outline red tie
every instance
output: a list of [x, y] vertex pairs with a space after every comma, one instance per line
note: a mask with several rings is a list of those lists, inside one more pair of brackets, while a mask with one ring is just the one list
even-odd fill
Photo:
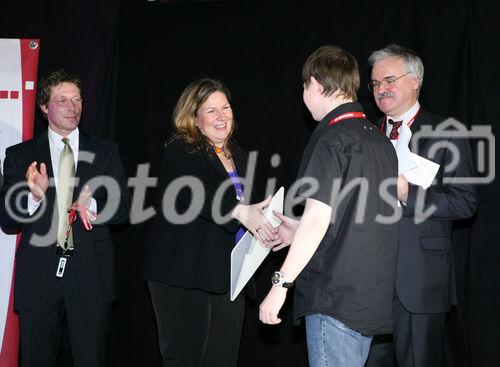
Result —
[[389, 139], [394, 140], [398, 139], [399, 133], [398, 135], [398, 130], [400, 126], [401, 126], [403, 121], [394, 121], [391, 119], [389, 119], [388, 122], [391, 126], [392, 124], [392, 129], [389, 135]]

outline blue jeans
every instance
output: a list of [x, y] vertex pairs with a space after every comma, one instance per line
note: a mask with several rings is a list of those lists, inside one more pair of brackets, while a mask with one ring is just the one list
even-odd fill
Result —
[[310, 367], [363, 367], [369, 353], [372, 337], [363, 335], [349, 328], [341, 322], [330, 316], [322, 314], [315, 314], [306, 316], [306, 325], [307, 343]]

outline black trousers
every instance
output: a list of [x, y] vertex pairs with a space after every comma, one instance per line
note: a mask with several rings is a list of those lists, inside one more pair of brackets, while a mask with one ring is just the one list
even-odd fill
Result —
[[[397, 297], [394, 300], [394, 333], [393, 337], [394, 343], [392, 347], [390, 342], [384, 342], [381, 337], [375, 337], [372, 343], [370, 354], [364, 367], [387, 367], [395, 365], [399, 367], [444, 367], [443, 354], [443, 343], [445, 319], [446, 313], [426, 314], [418, 314], [412, 313], [406, 310]], [[396, 358], [397, 364], [393, 363]]]
[[383, 335], [375, 335], [372, 340], [369, 355], [365, 363], [365, 367], [396, 367], [396, 358], [394, 350], [393, 335], [391, 334], [385, 334]]
[[74, 367], [86, 367], [90, 366], [101, 367], [106, 366], [106, 357], [107, 337], [109, 332], [112, 303], [92, 303], [79, 296], [79, 292], [75, 292], [74, 284], [77, 284], [69, 266], [67, 266], [66, 273], [62, 279], [57, 279], [54, 291], [54, 301], [32, 310], [18, 310], [19, 315], [21, 362], [22, 367], [55, 367], [61, 341], [62, 327], [65, 316], [67, 321]]
[[237, 363], [244, 315], [244, 295], [239, 295], [233, 303], [229, 299], [229, 294], [213, 294], [199, 290], [189, 290], [154, 281], [148, 281], [153, 306], [156, 317], [159, 340], [159, 345], [164, 367], [236, 367]]

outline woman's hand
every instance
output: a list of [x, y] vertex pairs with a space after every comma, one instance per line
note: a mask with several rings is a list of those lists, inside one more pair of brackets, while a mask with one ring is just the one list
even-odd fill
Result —
[[238, 204], [234, 209], [231, 216], [239, 221], [243, 225], [261, 242], [268, 244], [272, 242], [276, 239], [276, 234], [277, 230], [272, 227], [272, 226], [262, 213], [263, 209], [268, 206], [271, 201], [271, 195], [262, 202], [250, 205]]

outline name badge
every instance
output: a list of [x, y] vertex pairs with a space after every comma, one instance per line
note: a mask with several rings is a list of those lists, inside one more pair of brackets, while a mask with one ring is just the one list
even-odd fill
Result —
[[64, 274], [65, 268], [67, 262], [67, 258], [65, 257], [60, 257], [56, 273], [56, 277], [61, 278], [62, 278]]

